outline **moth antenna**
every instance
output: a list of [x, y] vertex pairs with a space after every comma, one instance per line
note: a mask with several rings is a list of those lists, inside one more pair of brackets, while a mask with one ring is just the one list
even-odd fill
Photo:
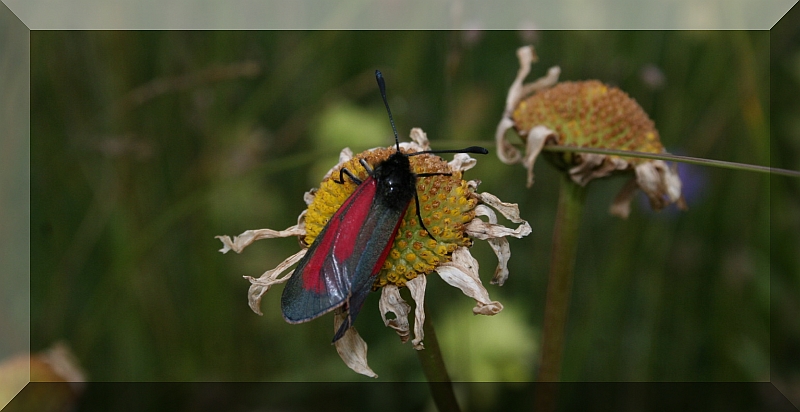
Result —
[[386, 108], [388, 115], [393, 131], [396, 142], [396, 146], [398, 151], [400, 150], [399, 145], [399, 139], [398, 135], [388, 103], [386, 95], [386, 91], [385, 82], [381, 72], [376, 69], [375, 74], [376, 78], [382, 98]]
[[430, 150], [417, 152], [409, 154], [408, 156], [412, 156], [424, 154], [430, 154], [453, 153], [463, 153], [484, 154], [488, 154], [488, 150], [482, 147], [474, 146], [462, 149], [440, 150]]

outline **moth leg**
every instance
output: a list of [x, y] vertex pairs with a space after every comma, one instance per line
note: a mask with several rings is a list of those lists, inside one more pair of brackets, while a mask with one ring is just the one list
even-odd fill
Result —
[[424, 173], [416, 174], [416, 177], [421, 177], [440, 176], [451, 176], [452, 174], [453, 173], [445, 172], [442, 172], [438, 173]]
[[371, 166], [367, 163], [365, 159], [363, 159], [363, 158], [359, 160], [361, 164], [365, 169], [370, 176], [373, 176], [373, 170]]
[[415, 190], [414, 196], [416, 208], [416, 213], [419, 220], [419, 223], [421, 227], [425, 230], [428, 236], [435, 241], [437, 241], [430, 232], [425, 226], [422, 218], [420, 212], [420, 205], [418, 196]]
[[359, 313], [367, 297], [371, 291], [372, 282], [369, 282], [357, 290], [354, 290], [341, 309], [347, 313], [346, 318], [333, 337], [332, 342], [333, 343], [342, 338], [347, 331], [352, 327], [356, 317]]
[[[435, 241], [439, 242], [438, 241], [425, 226], [423, 220], [421, 216], [420, 211], [421, 210], [418, 196], [415, 190], [414, 194], [417, 216], [419, 220], [420, 226], [425, 230], [429, 237]], [[416, 175], [416, 177], [426, 177], [444, 175], [448, 176], [453, 175], [450, 173], [421, 173]]]
[[334, 177], [333, 181], [338, 184], [343, 184], [344, 182], [344, 177], [343, 177], [345, 174], [355, 183], [359, 185], [362, 183], [362, 180], [357, 177], [348, 170], [349, 169], [343, 168], [339, 170], [339, 178], [338, 182]]

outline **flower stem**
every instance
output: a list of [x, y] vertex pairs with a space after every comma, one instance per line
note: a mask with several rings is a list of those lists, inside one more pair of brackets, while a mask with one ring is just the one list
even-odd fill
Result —
[[570, 299], [574, 265], [578, 239], [579, 225], [586, 192], [585, 188], [573, 182], [568, 176], [564, 175], [561, 181], [557, 213], [553, 236], [550, 268], [544, 316], [542, 356], [537, 382], [558, 382], [565, 340], [565, 331]]
[[447, 372], [433, 325], [430, 313], [427, 313], [425, 321], [423, 325], [425, 349], [416, 351], [417, 353], [427, 380], [435, 403], [439, 412], [460, 411], [453, 389], [452, 383]]

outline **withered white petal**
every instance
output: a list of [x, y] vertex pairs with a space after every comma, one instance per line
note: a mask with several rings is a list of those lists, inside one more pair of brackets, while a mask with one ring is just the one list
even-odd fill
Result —
[[524, 97], [523, 92], [523, 82], [530, 72], [532, 63], [538, 60], [538, 59], [532, 46], [525, 46], [517, 49], [517, 55], [520, 65], [515, 79], [509, 89], [507, 96], [504, 112], [504, 117], [511, 117], [511, 115], [518, 104]]
[[[315, 188], [304, 193], [304, 195], [303, 199], [307, 206], [310, 206], [313, 202], [316, 196], [317, 189]], [[307, 211], [307, 209], [303, 211]]]
[[[527, 221], [520, 218], [518, 205], [500, 201], [497, 197], [487, 192], [477, 194], [482, 202], [498, 211], [505, 217], [511, 221], [520, 225], [515, 229], [513, 229], [490, 222], [485, 222], [477, 218], [472, 220], [466, 224], [465, 230], [468, 235], [483, 240], [508, 236], [513, 236], [519, 238], [526, 236], [531, 233], [531, 228]], [[476, 207], [476, 214], [480, 211], [480, 215], [493, 216], [493, 212], [486, 212], [486, 209]]]
[[[530, 225], [524, 220], [520, 218], [518, 205], [503, 202], [490, 193], [484, 192], [477, 195], [484, 204], [479, 204], [475, 209], [476, 218], [465, 224], [465, 231], [469, 236], [483, 240], [487, 240], [498, 259], [498, 264], [491, 282], [493, 284], [503, 285], [509, 275], [507, 264], [511, 256], [509, 244], [505, 237], [510, 236], [520, 238], [531, 233]], [[515, 229], [511, 229], [497, 223], [497, 218], [493, 210], [488, 207], [490, 206], [499, 211], [505, 217], [515, 223], [521, 224]], [[489, 218], [488, 223], [476, 217], [485, 216]]]
[[[345, 333], [343, 337], [338, 340], [334, 344], [337, 352], [341, 358], [349, 368], [358, 373], [370, 377], [376, 378], [379, 376], [368, 366], [367, 359], [367, 344], [359, 335], [354, 327], [350, 327]], [[337, 331], [347, 315], [343, 313], [337, 313], [334, 317], [334, 331]]]
[[496, 238], [488, 240], [490, 246], [494, 252], [498, 259], [498, 264], [495, 270], [495, 273], [490, 283], [500, 285], [498, 286], [503, 286], [509, 275], [507, 265], [511, 255], [510, 246], [508, 240], [505, 238]]
[[429, 141], [426, 134], [421, 128], [412, 128], [410, 134], [410, 138], [413, 143], [417, 145], [416, 147], [409, 147], [418, 151], [425, 151], [430, 150], [430, 146]]
[[673, 167], [667, 167], [663, 176], [664, 185], [666, 186], [666, 194], [668, 199], [672, 202], [678, 202], [682, 197], [682, 182], [677, 171], [677, 164], [673, 164]]
[[681, 209], [685, 210], [686, 206], [681, 194], [682, 183], [675, 167], [670, 167], [664, 162], [660, 160], [653, 160], [641, 164], [635, 167], [636, 177], [623, 188], [614, 200], [610, 212], [618, 216], [625, 218], [629, 212], [629, 204], [633, 195], [631, 185], [639, 187], [649, 198], [651, 206], [654, 210], [659, 210], [674, 202]]
[[527, 133], [526, 148], [526, 152], [522, 164], [527, 170], [527, 187], [531, 187], [534, 182], [534, 175], [533, 170], [535, 161], [548, 140], [555, 139], [555, 132], [546, 127], [541, 125], [536, 125]]
[[651, 193], [658, 192], [661, 180], [657, 165], [658, 160], [651, 162], [647, 162], [640, 165], [636, 168], [636, 178], [638, 186], [646, 193]]
[[523, 88], [522, 85], [524, 80], [530, 72], [531, 64], [537, 60], [534, 50], [531, 46], [522, 47], [517, 50], [517, 55], [520, 62], [520, 66], [516, 77], [509, 89], [507, 96], [506, 103], [503, 115], [497, 127], [495, 136], [497, 149], [500, 160], [507, 164], [514, 164], [519, 162], [521, 158], [521, 154], [517, 148], [512, 145], [506, 140], [505, 135], [506, 131], [514, 126], [514, 122], [511, 117], [516, 106], [522, 99]]
[[462, 172], [468, 170], [472, 168], [477, 164], [477, 160], [471, 157], [465, 153], [459, 153], [455, 154], [453, 160], [448, 163], [450, 170], [457, 172]]
[[[557, 83], [560, 72], [560, 68], [556, 66], [550, 68], [547, 75], [527, 85], [523, 85], [524, 80], [530, 72], [532, 63], [536, 62], [537, 58], [532, 46], [526, 46], [518, 49], [517, 54], [520, 65], [517, 75], [509, 90], [503, 115], [497, 127], [495, 138], [499, 159], [507, 164], [514, 164], [520, 162], [522, 156], [518, 149], [509, 143], [505, 137], [506, 131], [514, 126], [512, 115], [519, 102], [539, 90], [551, 87]], [[532, 160], [530, 160], [529, 177], [529, 182], [532, 182]], [[526, 155], [526, 160], [531, 157]]]
[[345, 163], [346, 162], [352, 159], [354, 155], [352, 151], [349, 147], [344, 147], [346, 148], [342, 149], [339, 155], [339, 164]]
[[218, 251], [225, 253], [232, 250], [239, 254], [246, 247], [258, 240], [265, 239], [305, 235], [305, 229], [296, 225], [281, 231], [277, 231], [269, 229], [248, 230], [237, 236], [232, 240], [228, 235], [216, 236], [223, 244], [223, 248]]
[[675, 172], [665, 176], [664, 182], [666, 186], [666, 197], [668, 201], [664, 206], [670, 203], [675, 203], [677, 207], [681, 210], [688, 210], [684, 198], [681, 192], [681, 181], [677, 172]]
[[630, 204], [638, 186], [635, 178], [632, 178], [623, 186], [615, 197], [609, 209], [609, 214], [625, 219], [630, 215]]
[[536, 92], [543, 89], [549, 88], [557, 84], [560, 74], [560, 66], [554, 66], [549, 68], [547, 74], [544, 76], [531, 83], [523, 85], [522, 95], [522, 99], [524, 99]]
[[279, 277], [283, 272], [296, 263], [307, 253], [308, 249], [304, 248], [295, 254], [286, 259], [273, 269], [267, 271], [258, 278], [254, 278], [249, 276], [244, 276], [244, 278], [250, 281], [251, 285], [248, 291], [248, 303], [251, 309], [258, 315], [264, 315], [260, 310], [260, 303], [263, 296], [273, 285], [285, 282], [291, 277], [293, 271], [283, 277]]
[[[681, 197], [681, 181], [675, 169], [668, 166], [664, 161], [658, 160], [654, 160], [638, 165], [635, 169], [637, 183], [649, 198], [651, 206], [656, 210], [660, 210], [668, 204], [680, 201]], [[678, 205], [682, 207], [682, 202]]]
[[422, 341], [424, 338], [424, 334], [423, 327], [425, 319], [424, 306], [424, 300], [427, 281], [427, 276], [418, 276], [413, 279], [409, 280], [406, 284], [411, 294], [412, 298], [415, 302], [415, 309], [414, 338], [412, 342], [414, 349], [419, 350], [425, 349]]
[[300, 236], [302, 236], [306, 234], [306, 229], [305, 218], [307, 211], [307, 209], [306, 209], [302, 211], [298, 217], [298, 224], [296, 225]]
[[494, 239], [509, 236], [520, 238], [525, 236], [531, 232], [530, 226], [526, 221], [515, 229], [513, 229], [497, 224], [493, 224], [477, 219], [473, 219], [465, 225], [465, 232], [470, 236], [482, 240]]
[[498, 158], [505, 164], [515, 164], [519, 162], [522, 156], [520, 151], [506, 139], [505, 135], [508, 130], [514, 127], [515, 123], [510, 117], [503, 117], [497, 125], [495, 139]]
[[[339, 162], [327, 171], [322, 179], [324, 180], [328, 179], [337, 168], [338, 168], [344, 163], [352, 159], [353, 157], [353, 151], [348, 147], [346, 147], [340, 151], [339, 158]], [[309, 204], [311, 203], [306, 203]]]
[[579, 164], [569, 169], [569, 173], [572, 180], [579, 185], [584, 186], [592, 180], [607, 176], [616, 171], [628, 169], [630, 165], [627, 161], [619, 157], [588, 153], [580, 153], [576, 154]]
[[[495, 253], [498, 259], [498, 264], [491, 282], [493, 284], [503, 285], [507, 278], [509, 273], [507, 266], [508, 261], [510, 258], [510, 247], [508, 241], [503, 237], [498, 238], [489, 238], [488, 241], [490, 246]], [[492, 209], [485, 205], [478, 205], [475, 209], [476, 216], [487, 216], [489, 219], [489, 224], [496, 225], [497, 221], [497, 217]]]
[[478, 276], [478, 272], [479, 266], [477, 261], [472, 257], [467, 248], [463, 247], [459, 247], [453, 253], [451, 262], [444, 263], [437, 267], [436, 271], [443, 280], [450, 285], [458, 288], [466, 295], [476, 300], [476, 305], [473, 309], [474, 314], [493, 315], [500, 312], [504, 306], [499, 302], [491, 300], [486, 289], [483, 286]]
[[[400, 296], [398, 287], [392, 284], [388, 284], [382, 288], [379, 304], [379, 308], [383, 321], [385, 325], [394, 329], [397, 333], [403, 343], [407, 342], [409, 337], [409, 326], [408, 317], [411, 307]], [[394, 319], [387, 319], [386, 315], [390, 312], [395, 315]]]
[[502, 202], [499, 198], [492, 194], [487, 192], [483, 192], [479, 194], [481, 202], [493, 208], [502, 214], [506, 218], [512, 222], [520, 224], [520, 223], [525, 224], [529, 231], [526, 232], [522, 230], [523, 234], [514, 236], [520, 238], [529, 234], [531, 228], [527, 225], [527, 221], [523, 220], [520, 216], [519, 208], [517, 204]]

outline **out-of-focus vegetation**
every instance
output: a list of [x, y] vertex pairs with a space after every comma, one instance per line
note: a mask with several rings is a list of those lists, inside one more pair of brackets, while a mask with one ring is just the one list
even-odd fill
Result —
[[[517, 67], [515, 48], [532, 42], [540, 58], [530, 78], [542, 76], [550, 66], [560, 65], [563, 80], [597, 79], [621, 88], [638, 101], [654, 121], [669, 152], [800, 170], [797, 89], [800, 77], [797, 25], [782, 28], [780, 40], [766, 32], [45, 32], [31, 32], [31, 307], [33, 351], [66, 340], [93, 381], [368, 381], [345, 367], [330, 344], [333, 328], [330, 316], [302, 325], [287, 325], [280, 316], [280, 287], [270, 291], [262, 302], [263, 318], [248, 309], [246, 275], [258, 276], [298, 250], [295, 239], [262, 240], [239, 255], [216, 252], [222, 245], [213, 236], [260, 228], [283, 229], [294, 224], [304, 205], [302, 193], [315, 186], [345, 145], [357, 151], [391, 143], [391, 131], [372, 73], [379, 68], [387, 79], [389, 101], [402, 138], [413, 127], [423, 127], [435, 149], [480, 144], [494, 152], [493, 134]], [[582, 226], [562, 376], [565, 381], [781, 381], [787, 386], [800, 385], [798, 303], [800, 195], [797, 180], [711, 168], [681, 167], [689, 210], [652, 213], [644, 200], [636, 205], [628, 221], [611, 217], [606, 210], [624, 179], [592, 183]], [[502, 165], [492, 153], [467, 175], [482, 180], [481, 190], [518, 204], [534, 230], [528, 238], [511, 240], [510, 278], [503, 287], [486, 286], [507, 309], [493, 318], [472, 316], [473, 302], [432, 275], [425, 308], [434, 317], [453, 380], [529, 381], [535, 377], [558, 177], [548, 162], [538, 162], [536, 184], [526, 190], [524, 168]], [[424, 379], [413, 349], [382, 324], [373, 293], [356, 325], [369, 345], [369, 364], [385, 381], [416, 381]], [[497, 260], [485, 244], [474, 248], [487, 284]], [[464, 402], [480, 408], [493, 406], [491, 387]]]

